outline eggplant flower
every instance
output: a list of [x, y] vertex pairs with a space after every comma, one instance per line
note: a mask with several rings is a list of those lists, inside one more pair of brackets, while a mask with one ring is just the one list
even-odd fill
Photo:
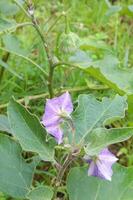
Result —
[[70, 115], [72, 113], [73, 109], [73, 105], [72, 103], [70, 94], [67, 92], [65, 92], [65, 93], [58, 97], [53, 98], [51, 99], [47, 99], [45, 110], [45, 112], [42, 118], [42, 123], [45, 127], [48, 133], [55, 137], [55, 138], [59, 145], [60, 144], [61, 144], [63, 140], [63, 131], [61, 127], [61, 125], [65, 118], [67, 119], [71, 118]]
[[91, 157], [85, 156], [85, 161], [86, 159], [87, 163], [89, 163], [88, 175], [91, 176], [100, 177], [98, 178], [105, 179], [111, 181], [111, 178], [113, 174], [112, 167], [112, 166], [118, 159], [106, 148], [104, 149], [103, 149], [97, 157], [89, 158]]

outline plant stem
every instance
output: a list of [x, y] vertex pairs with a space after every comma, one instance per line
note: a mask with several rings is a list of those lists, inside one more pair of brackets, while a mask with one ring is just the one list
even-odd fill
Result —
[[56, 181], [56, 186], [58, 187], [61, 183], [62, 179], [67, 168], [71, 163], [73, 160], [72, 152], [71, 151], [68, 155], [61, 168], [59, 171]]
[[[10, 54], [9, 52], [6, 52], [2, 59], [2, 61], [6, 63], [8, 61]], [[6, 68], [2, 67], [0, 73], [0, 83], [1, 83], [4, 73], [5, 69]]]
[[43, 42], [43, 43], [45, 50], [45, 51], [47, 55], [49, 66], [49, 70], [48, 81], [48, 85], [49, 95], [51, 99], [53, 96], [53, 79], [54, 69], [51, 55], [50, 54], [48, 46], [45, 40], [43, 35], [42, 34], [35, 18], [33, 17], [32, 21], [36, 30], [40, 36]]
[[[89, 90], [104, 90], [109, 89], [109, 87], [101, 86], [89, 86], [91, 87], [87, 86], [80, 86], [78, 87], [71, 88], [67, 87], [62, 89], [61, 92], [63, 93], [67, 91], [72, 92], [77, 92]], [[45, 98], [48, 97], [49, 93], [43, 93], [41, 94], [34, 95], [32, 96], [28, 96], [28, 99], [31, 100], [36, 100], [41, 98]], [[6, 108], [8, 104], [6, 103], [1, 105], [0, 104], [0, 109]], [[18, 100], [19, 103], [23, 103], [25, 100], [25, 98], [22, 98]], [[58, 94], [58, 90], [53, 91], [56, 93], [54, 94]]]
[[41, 39], [46, 53], [48, 61], [49, 67], [48, 81], [48, 85], [49, 95], [51, 99], [53, 96], [53, 78], [54, 70], [52, 58], [50, 51], [48, 47], [48, 45], [45, 39], [43, 34], [42, 33], [35, 17], [34, 14], [33, 4], [32, 1], [29, 1], [29, 3], [27, 5], [29, 9], [31, 8], [33, 9], [33, 13], [30, 16], [30, 17], [32, 21], [33, 25]]

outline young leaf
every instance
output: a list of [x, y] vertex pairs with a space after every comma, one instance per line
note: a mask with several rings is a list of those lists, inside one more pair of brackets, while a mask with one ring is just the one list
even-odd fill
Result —
[[115, 128], [111, 129], [99, 128], [94, 130], [90, 133], [88, 135], [85, 140], [87, 145], [86, 149], [85, 149], [87, 154], [92, 155], [97, 155], [101, 150], [110, 145], [113, 144], [120, 142], [121, 142], [128, 139], [132, 136], [133, 136], [133, 128], [128, 128], [129, 127], [125, 128]]
[[47, 186], [37, 186], [39, 187], [35, 188], [31, 191], [29, 193], [27, 196], [28, 199], [31, 200], [45, 200], [43, 199], [47, 200], [51, 200], [53, 196], [53, 192], [52, 188], [51, 188]]
[[22, 150], [19, 144], [16, 142], [10, 137], [6, 135], [0, 134], [0, 191], [9, 195], [15, 198], [25, 198], [26, 194], [29, 192], [31, 185], [34, 172], [34, 169], [38, 163], [39, 160], [36, 158], [30, 163], [26, 163], [24, 159], [22, 158], [21, 153], [22, 155]]
[[80, 95], [78, 101], [78, 106], [73, 115], [74, 124], [76, 129], [76, 137], [78, 142], [83, 138], [84, 138], [95, 128], [100, 127], [113, 121], [117, 119], [122, 118], [125, 116], [125, 111], [127, 108], [126, 98], [121, 96], [117, 95], [112, 99], [107, 98], [103, 98], [101, 102], [97, 100], [96, 99], [94, 96], [90, 95]]
[[132, 200], [133, 190], [133, 168], [126, 168], [116, 164], [114, 167], [113, 171], [114, 173], [111, 182], [99, 179], [95, 177], [88, 177], [87, 174], [87, 169], [86, 167], [80, 168], [79, 167], [71, 169], [67, 181], [67, 189], [69, 196], [70, 200], [108, 200], [113, 200], [111, 199], [118, 200]]
[[24, 107], [18, 103], [13, 99], [12, 99], [9, 104], [8, 109], [8, 115], [12, 133], [19, 141], [23, 149], [23, 150], [38, 153], [42, 160], [49, 161], [53, 161], [54, 159], [54, 146], [52, 138], [50, 141], [46, 141], [46, 138], [47, 134], [45, 130], [40, 123], [38, 119], [35, 115], [30, 114]]

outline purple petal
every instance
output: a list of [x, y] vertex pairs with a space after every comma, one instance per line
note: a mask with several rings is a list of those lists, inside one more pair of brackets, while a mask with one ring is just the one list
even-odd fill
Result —
[[98, 157], [99, 157], [99, 160], [103, 161], [110, 164], [111, 167], [113, 163], [114, 164], [118, 159], [114, 156], [116, 155], [114, 155], [106, 148], [102, 150]]
[[100, 175], [99, 177], [100, 177], [107, 180], [111, 181], [111, 179], [113, 172], [109, 163], [108, 164], [100, 161], [97, 161], [96, 165], [97, 163], [97, 167]]
[[88, 175], [96, 176], [101, 178], [104, 179], [111, 181], [111, 179], [113, 172], [111, 168], [114, 163], [118, 160], [107, 148], [106, 148], [102, 150], [95, 161], [88, 159], [87, 161], [90, 165], [88, 172]]
[[70, 92], [66, 92], [60, 96], [59, 99], [59, 104], [61, 105], [61, 109], [67, 113], [67, 114], [71, 114], [73, 110], [73, 106], [70, 94], [68, 93]]
[[49, 126], [51, 127], [47, 127], [46, 129], [48, 132], [49, 133], [54, 136], [56, 140], [58, 143], [59, 144], [61, 144], [63, 140], [63, 134], [62, 129], [58, 126]]
[[59, 145], [62, 142], [63, 134], [61, 127], [60, 129], [60, 124], [62, 123], [64, 119], [62, 117], [61, 119], [61, 114], [67, 113], [65, 114], [68, 115], [73, 111], [73, 107], [70, 95], [67, 91], [66, 93], [65, 93], [58, 97], [56, 97], [52, 99], [48, 99], [46, 103], [45, 112], [42, 118], [42, 123], [46, 128], [46, 129], [48, 132], [49, 133], [55, 137]]
[[112, 171], [110, 167], [108, 169], [107, 166], [102, 163], [99, 163], [101, 161], [97, 161], [99, 162], [97, 163], [96, 164], [93, 160], [90, 164], [89, 170], [88, 171], [88, 175], [91, 176], [100, 177], [98, 178], [105, 179], [111, 181]]

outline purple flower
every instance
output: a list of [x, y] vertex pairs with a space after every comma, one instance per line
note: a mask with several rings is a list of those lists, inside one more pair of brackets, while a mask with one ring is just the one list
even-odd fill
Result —
[[85, 160], [90, 164], [88, 171], [88, 175], [90, 176], [94, 176], [99, 177], [102, 179], [105, 179], [111, 181], [111, 178], [113, 173], [112, 169], [112, 165], [118, 160], [106, 147], [105, 149], [103, 149], [97, 157], [92, 158], [85, 156]]
[[61, 125], [65, 118], [70, 118], [70, 114], [71, 114], [73, 110], [73, 106], [70, 95], [68, 92], [65, 92], [65, 93], [58, 97], [52, 98], [53, 99], [48, 99], [46, 103], [45, 112], [42, 118], [42, 124], [45, 126], [48, 133], [54, 136], [58, 143], [58, 144], [62, 143], [63, 139], [63, 131], [61, 127]]

